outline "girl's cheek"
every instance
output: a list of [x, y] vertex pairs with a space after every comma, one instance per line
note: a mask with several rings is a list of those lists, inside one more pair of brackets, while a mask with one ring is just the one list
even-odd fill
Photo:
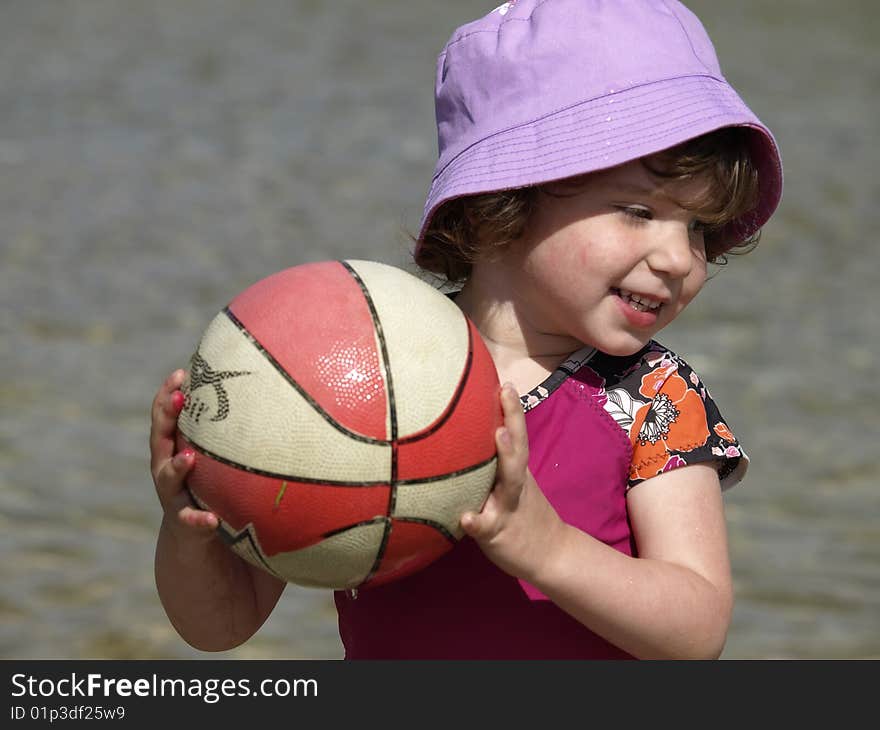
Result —
[[682, 304], [682, 309], [700, 293], [705, 283], [705, 268], [703, 271], [696, 274], [691, 281], [686, 283]]

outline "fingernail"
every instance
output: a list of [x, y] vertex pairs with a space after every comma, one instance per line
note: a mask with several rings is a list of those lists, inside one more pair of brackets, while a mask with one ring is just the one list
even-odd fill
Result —
[[185, 403], [186, 398], [182, 391], [176, 390], [178, 391], [173, 392], [171, 397], [172, 405], [175, 411], [180, 411]]
[[503, 445], [508, 446], [511, 444], [511, 437], [509, 431], [505, 428], [501, 428], [499, 434], [499, 439]]
[[193, 459], [195, 454], [194, 450], [187, 448], [175, 455], [174, 460], [176, 466], [181, 467], [185, 466]]

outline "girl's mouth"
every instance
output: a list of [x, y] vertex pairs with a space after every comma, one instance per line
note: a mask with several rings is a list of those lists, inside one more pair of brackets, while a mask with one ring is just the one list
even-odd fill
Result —
[[653, 299], [643, 294], [638, 294], [622, 289], [616, 289], [611, 290], [633, 309], [640, 312], [657, 312], [664, 303], [659, 300]]

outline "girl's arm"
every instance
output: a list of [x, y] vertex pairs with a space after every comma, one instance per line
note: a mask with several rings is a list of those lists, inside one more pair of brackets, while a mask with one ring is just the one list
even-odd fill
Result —
[[226, 650], [241, 644], [253, 635], [271, 613], [283, 590], [285, 583], [236, 556], [216, 535], [217, 516], [195, 506], [184, 488], [185, 479], [194, 462], [194, 456], [185, 452], [174, 455], [177, 416], [184, 402], [179, 389], [186, 373], [176, 370], [161, 387], [153, 400], [150, 442], [152, 476], [164, 514], [158, 537], [155, 558], [155, 578], [160, 599], [171, 623], [184, 640], [196, 648], [206, 651]]
[[732, 609], [732, 589], [722, 499], [716, 471], [711, 466], [699, 464], [675, 469], [634, 487], [628, 495], [628, 509], [640, 557], [629, 557], [561, 520], [541, 492], [527, 467], [528, 447], [524, 418], [515, 389], [506, 387], [501, 392], [506, 421], [498, 436], [499, 464], [497, 483], [481, 513], [464, 515], [461, 526], [476, 539], [487, 556], [508, 573], [528, 581], [581, 623], [628, 653], [641, 658], [718, 658], [724, 646]]

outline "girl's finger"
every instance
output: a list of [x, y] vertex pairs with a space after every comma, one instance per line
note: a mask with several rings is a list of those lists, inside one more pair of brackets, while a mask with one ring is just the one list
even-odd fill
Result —
[[517, 449], [527, 451], [528, 447], [527, 428], [521, 402], [517, 391], [513, 385], [508, 383], [503, 387], [501, 396], [505, 427], [509, 430], [513, 443]]
[[160, 501], [163, 507], [184, 489], [185, 479], [195, 462], [195, 453], [190, 448], [176, 454], [173, 458], [167, 459], [154, 476], [155, 487]]
[[178, 370], [170, 376], [156, 394], [151, 411], [151, 426], [149, 442], [151, 457], [151, 467], [154, 473], [158, 470], [165, 461], [171, 457], [174, 451], [174, 441], [177, 425], [177, 418], [185, 402], [185, 397], [179, 389], [185, 375], [184, 371]]
[[528, 462], [528, 445], [524, 417], [518, 395], [512, 386], [504, 385], [501, 396], [505, 424], [496, 431], [496, 446], [498, 453], [495, 490], [506, 506], [511, 507], [516, 505], [525, 479]]
[[154, 422], [160, 414], [170, 412], [170, 400], [171, 394], [179, 390], [185, 379], [186, 373], [183, 369], [179, 369], [172, 372], [166, 379], [159, 388], [153, 400], [151, 411], [151, 417]]
[[188, 527], [205, 531], [210, 532], [216, 529], [219, 523], [217, 516], [212, 512], [185, 505], [178, 513], [178, 518], [182, 523]]
[[166, 381], [166, 386], [169, 391], [178, 390], [182, 385], [186, 377], [187, 372], [183, 369], [177, 369], [170, 373]]
[[488, 521], [481, 513], [467, 512], [462, 515], [460, 520], [460, 524], [465, 534], [474, 539], [479, 540], [487, 536], [488, 528]]

